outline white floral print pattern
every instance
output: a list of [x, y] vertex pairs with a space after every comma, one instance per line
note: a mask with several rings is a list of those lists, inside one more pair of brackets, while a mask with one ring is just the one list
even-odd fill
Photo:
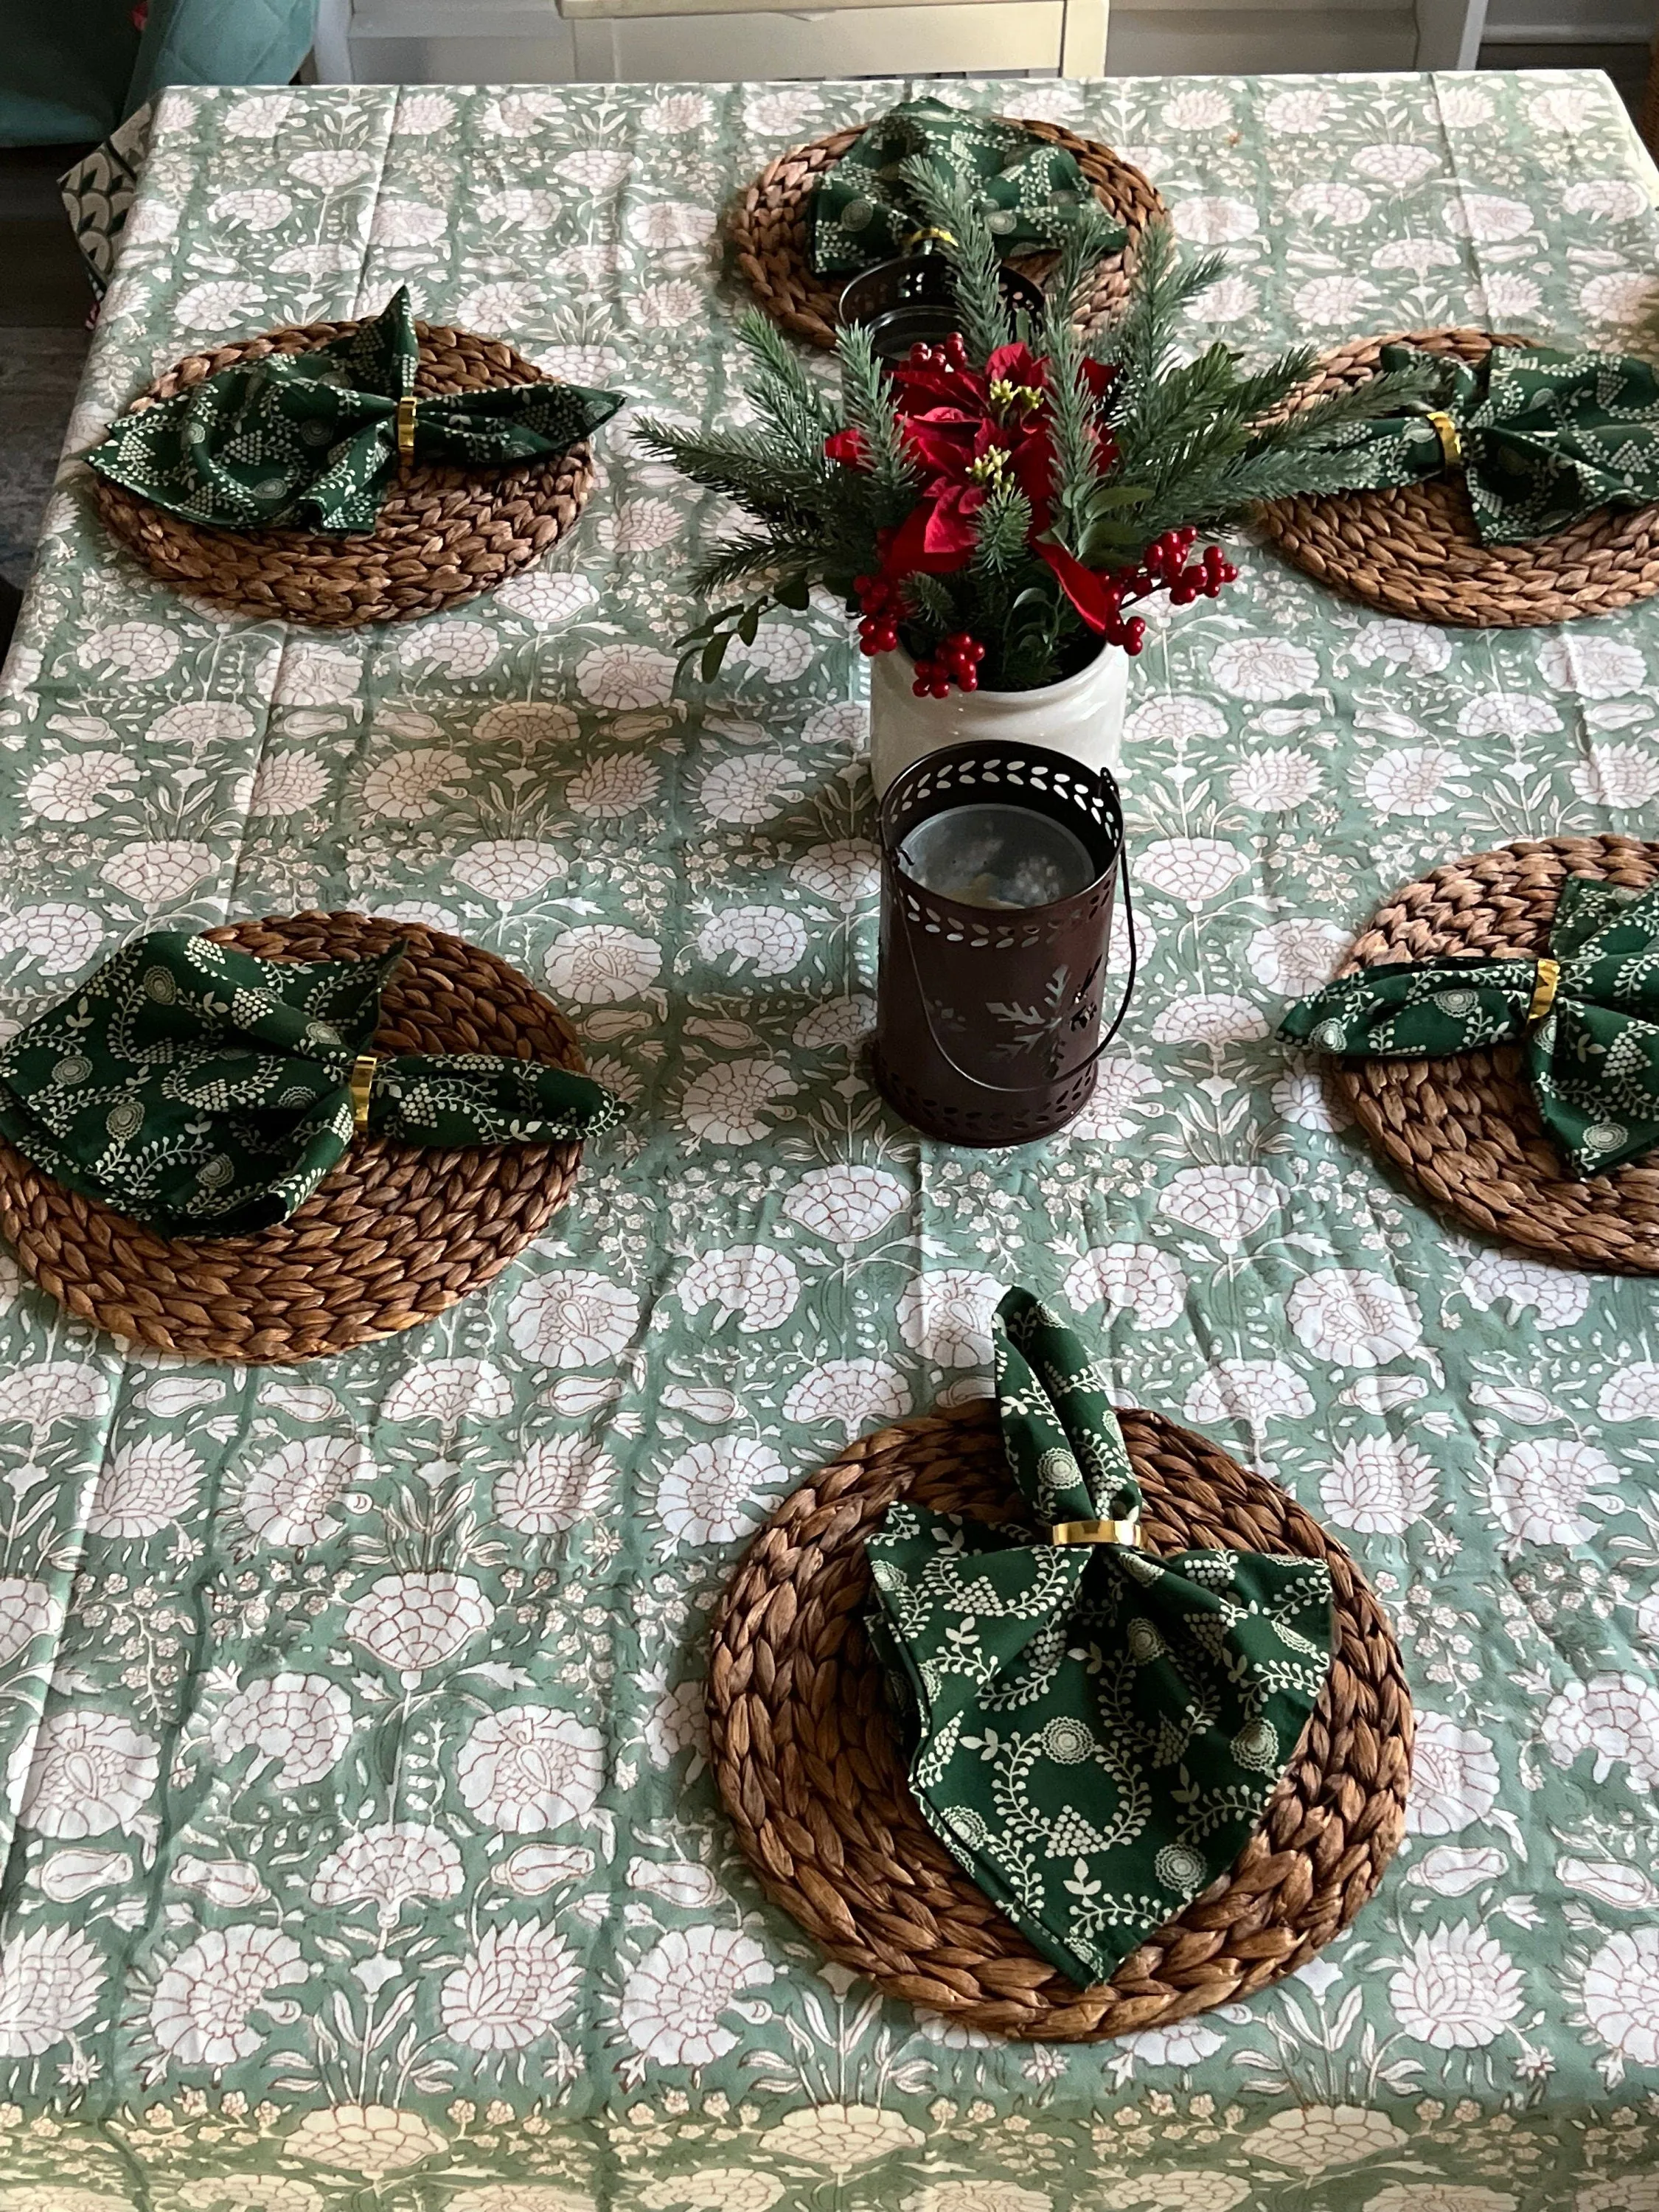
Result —
[[640, 2052], [663, 2063], [698, 2066], [735, 2047], [738, 2037], [725, 2017], [743, 1991], [770, 1984], [774, 1970], [760, 1946], [746, 1936], [707, 1927], [671, 1932], [638, 1962], [627, 1980], [622, 2000], [622, 2025]]
[[489, 1929], [475, 1954], [446, 1978], [440, 1990], [440, 2012], [447, 2034], [464, 2048], [482, 2052], [515, 2051], [547, 2038], [570, 2014], [580, 1975], [580, 1962], [562, 1936], [553, 1927], [533, 1922], [518, 1922]]
[[411, 1684], [428, 1670], [454, 1658], [489, 1623], [489, 1611], [481, 1586], [471, 1577], [442, 1571], [388, 1575], [379, 1579], [348, 1612], [343, 1633]]
[[103, 1711], [69, 1710], [48, 1717], [32, 1742], [25, 1738], [15, 1753], [7, 1780], [15, 1799], [21, 1794], [19, 1821], [50, 1837], [70, 1839], [100, 1835], [114, 1828], [129, 1828], [151, 1796], [160, 1773], [156, 1741], [131, 1728], [121, 1717]]
[[250, 2055], [264, 2039], [255, 2017], [273, 1990], [304, 1978], [307, 1971], [299, 1945], [282, 1933], [252, 1924], [213, 1929], [185, 1948], [161, 1974], [150, 2007], [149, 2025], [157, 2044], [185, 2068], [219, 2067]]
[[598, 1732], [570, 1714], [544, 1707], [522, 1705], [488, 1714], [473, 1726], [456, 1764], [457, 1785], [469, 1808], [492, 1826], [508, 1833], [531, 1833], [586, 1818], [596, 1804], [604, 1771], [604, 1744]]
[[97, 1536], [148, 1539], [189, 1511], [205, 1472], [199, 1458], [187, 1444], [175, 1439], [150, 1439], [118, 1450], [101, 1474], [88, 1516], [88, 1528]]
[[[0, 800], [16, 862], [0, 914], [0, 1020], [10, 1024], [145, 926], [331, 906], [431, 922], [501, 953], [565, 1010], [635, 1118], [585, 1158], [578, 1194], [500, 1281], [428, 1328], [296, 1376], [119, 1358], [0, 1266], [0, 1516], [17, 1519], [0, 1598], [0, 1732], [18, 1829], [0, 1946], [56, 1935], [28, 1990], [78, 1989], [82, 1944], [102, 1970], [92, 2008], [43, 2051], [2, 2054], [0, 2212], [107, 2212], [142, 2190], [165, 2212], [324, 2212], [354, 2190], [447, 2212], [805, 2212], [817, 2192], [917, 2212], [1268, 2212], [1291, 2194], [1369, 2212], [1656, 2212], [1645, 1830], [1659, 1782], [1659, 1576], [1641, 1563], [1655, 1365], [1647, 1288], [1460, 1238], [1379, 1176], [1316, 1068], [1273, 1037], [1283, 1000], [1326, 969], [1387, 894], [1442, 860], [1519, 835], [1647, 834], [1659, 781], [1651, 605], [1553, 630], [1464, 633], [1351, 608], [1246, 544], [1237, 587], [1156, 623], [1131, 681], [1121, 782], [1150, 927], [1129, 1018], [1071, 1130], [1010, 1155], [919, 1148], [869, 1089], [878, 854], [862, 762], [868, 713], [840, 613], [822, 602], [763, 631], [710, 687], [674, 686], [675, 641], [700, 617], [685, 573], [719, 526], [621, 421], [596, 442], [600, 482], [558, 552], [452, 615], [351, 633], [223, 622], [110, 552], [66, 476], [0, 699]], [[712, 1788], [704, 1680], [710, 1612], [765, 1512], [848, 1438], [982, 1392], [988, 1307], [1010, 1281], [1065, 1296], [1098, 1340], [1118, 1394], [1185, 1420], [1283, 1484], [1351, 1549], [1397, 1623], [1421, 1719], [1407, 1850], [1352, 1933], [1280, 1990], [1092, 2051], [979, 2039], [848, 1982], [747, 1887]], [[179, 88], [167, 96], [76, 420], [80, 443], [172, 358], [271, 324], [348, 313], [406, 276], [423, 315], [501, 331], [541, 366], [697, 424], [731, 407], [729, 288], [714, 289], [720, 209], [766, 161], [890, 102], [887, 88], [806, 81], [770, 86]], [[1266, 347], [1442, 321], [1595, 338], [1644, 304], [1659, 232], [1622, 120], [1593, 79], [1479, 76], [1032, 82], [1020, 103], [1128, 152], [1230, 272], [1191, 314], [1190, 342]], [[246, 2057], [188, 2062], [151, 2030], [157, 1988], [205, 1936], [253, 1928], [299, 1946], [303, 1978], [200, 1960], [201, 2033], [258, 2039]], [[1007, 105], [1007, 88], [953, 79], [956, 105]], [[125, 2165], [77, 2112], [107, 2106]]]
[[71, 1928], [37, 1928], [10, 1937], [0, 1949], [0, 2055], [11, 2057], [38, 2057], [82, 2026], [98, 2008], [106, 1978], [106, 1965], [97, 1948], [80, 1931]]
[[1442, 2051], [1481, 2046], [1492, 2042], [1521, 2010], [1523, 1996], [1521, 1978], [1498, 1942], [1476, 1926], [1463, 1922], [1416, 1936], [1407, 1961], [1398, 1969], [1390, 1987], [1390, 2000], [1405, 2033], [1417, 2041]]

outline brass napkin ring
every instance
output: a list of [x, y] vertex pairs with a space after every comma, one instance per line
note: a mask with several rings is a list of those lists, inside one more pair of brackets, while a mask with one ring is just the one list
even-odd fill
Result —
[[1559, 963], [1553, 957], [1540, 957], [1537, 963], [1537, 976], [1527, 1018], [1529, 1029], [1540, 1025], [1551, 1010], [1558, 991], [1560, 972]]
[[957, 242], [953, 234], [938, 227], [926, 227], [917, 228], [907, 235], [902, 241], [902, 251], [908, 254], [918, 245], [929, 240], [936, 240], [947, 246], [955, 246]]
[[1443, 410], [1431, 410], [1426, 411], [1426, 419], [1434, 429], [1439, 441], [1444, 464], [1448, 470], [1455, 470], [1462, 466], [1464, 459], [1459, 431], [1450, 415]]
[[369, 1054], [361, 1055], [355, 1060], [348, 1079], [353, 1110], [355, 1129], [360, 1133], [368, 1128], [371, 1097], [379, 1056]]
[[1049, 1543], [1058, 1546], [1115, 1544], [1138, 1547], [1139, 1513], [1120, 1519], [1075, 1520], [1052, 1526], [1048, 1532]]
[[415, 450], [416, 400], [414, 395], [407, 393], [399, 398], [397, 406], [396, 422], [397, 443], [401, 463], [406, 467], [413, 459]]

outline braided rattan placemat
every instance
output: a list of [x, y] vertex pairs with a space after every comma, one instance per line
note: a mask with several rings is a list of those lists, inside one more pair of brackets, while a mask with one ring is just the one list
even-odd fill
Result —
[[[1524, 1071], [1522, 1046], [1513, 1044], [1443, 1059], [1333, 1062], [1331, 1079], [1374, 1146], [1425, 1198], [1465, 1224], [1562, 1263], [1598, 1272], [1659, 1274], [1659, 1154], [1586, 1181], [1571, 1181], [1542, 1125]], [[1544, 950], [1564, 877], [1582, 873], [1643, 889], [1659, 874], [1659, 845], [1609, 836], [1517, 843], [1449, 862], [1396, 893], [1376, 913], [1340, 972], [1374, 963], [1452, 955], [1532, 956]]]
[[[809, 198], [819, 179], [856, 142], [865, 126], [844, 130], [781, 155], [749, 185], [731, 216], [729, 226], [739, 266], [766, 312], [789, 331], [823, 348], [834, 345], [839, 297], [848, 277], [821, 277], [811, 266], [807, 222]], [[1126, 295], [1138, 237], [1151, 219], [1167, 213], [1155, 188], [1144, 174], [1103, 144], [1045, 121], [1018, 118], [1016, 126], [1073, 155], [1104, 206], [1125, 223], [1128, 234], [1122, 251], [1102, 261], [1082, 321], [1087, 325], [1116, 307]], [[1040, 279], [1052, 264], [1053, 255], [1024, 258], [1012, 265]]]
[[[1404, 619], [1461, 627], [1518, 627], [1553, 623], [1615, 611], [1659, 590], [1659, 506], [1629, 512], [1603, 508], [1560, 533], [1511, 545], [1484, 546], [1478, 537], [1462, 475], [1435, 477], [1406, 487], [1322, 498], [1297, 497], [1264, 505], [1255, 514], [1267, 538], [1287, 560], [1345, 596]], [[1406, 343], [1478, 363], [1496, 344], [1525, 344], [1525, 338], [1445, 326], [1352, 342], [1328, 355], [1300, 396], [1302, 404], [1373, 374], [1384, 345]]]
[[[579, 517], [594, 483], [590, 448], [584, 441], [560, 456], [486, 471], [451, 465], [412, 465], [390, 490], [371, 532], [339, 535], [286, 528], [243, 533], [194, 525], [97, 476], [92, 478], [94, 502], [111, 533], [154, 573], [191, 595], [236, 613], [336, 629], [411, 619], [461, 604], [542, 557]], [[421, 353], [416, 392], [426, 396], [539, 381], [541, 372], [505, 342], [416, 322]], [[132, 404], [135, 410], [200, 382], [219, 370], [276, 353], [311, 350], [359, 326], [347, 320], [285, 328], [178, 362]]]
[[[121, 1339], [194, 1358], [283, 1365], [337, 1353], [427, 1321], [495, 1277], [536, 1234], [574, 1186], [580, 1143], [436, 1149], [366, 1135], [290, 1219], [252, 1236], [168, 1240], [49, 1179], [0, 1139], [0, 1230], [30, 1275], [71, 1312]], [[307, 913], [289, 919], [241, 921], [206, 934], [259, 956], [319, 960], [374, 957], [402, 939], [408, 955], [385, 989], [375, 1048], [385, 1054], [478, 1052], [538, 1059], [580, 1073], [584, 1065], [574, 1033], [557, 1011], [497, 956], [424, 927], [350, 914]]]
[[1352, 1920], [1373, 1892], [1402, 1832], [1413, 1726], [1409, 1697], [1393, 1631], [1352, 1560], [1288, 1495], [1196, 1436], [1146, 1412], [1120, 1416], [1145, 1500], [1143, 1538], [1154, 1551], [1226, 1545], [1328, 1559], [1335, 1590], [1336, 1654], [1325, 1690], [1259, 1830], [1229, 1875], [1125, 1960], [1110, 1983], [1082, 1992], [1049, 1965], [957, 1865], [926, 1825], [908, 1788], [887, 1686], [860, 1626], [871, 1589], [863, 1540], [901, 1491], [929, 1507], [999, 1521], [1016, 1510], [994, 1408], [981, 1401], [886, 1429], [853, 1444], [782, 1503], [750, 1549], [724, 1596], [714, 1626], [708, 1693], [715, 1777], [740, 1843], [763, 1888], [836, 1960], [896, 1996], [988, 2032], [1029, 2039], [1097, 2040], [1163, 2025], [1251, 1993], [1303, 1965]]

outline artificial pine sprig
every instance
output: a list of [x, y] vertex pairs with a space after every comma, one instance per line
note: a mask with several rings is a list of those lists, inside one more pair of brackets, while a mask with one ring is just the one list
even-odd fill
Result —
[[901, 434], [883, 367], [875, 356], [867, 329], [859, 325], [842, 325], [836, 335], [836, 349], [841, 366], [847, 425], [863, 443], [866, 454], [869, 490], [877, 527], [896, 526], [915, 502], [921, 481], [916, 465]]
[[1011, 311], [1001, 283], [1001, 260], [970, 182], [939, 161], [914, 155], [902, 166], [905, 181], [951, 263], [960, 329], [970, 358], [981, 367], [997, 349], [1015, 337]]
[[750, 584], [757, 596], [714, 612], [681, 643], [709, 681], [734, 638], [748, 644], [769, 605], [804, 608], [812, 586], [827, 586], [857, 615], [866, 653], [909, 648], [918, 690], [1035, 688], [1070, 672], [1104, 643], [1138, 652], [1146, 624], [1130, 608], [1156, 591], [1180, 605], [1215, 593], [1237, 574], [1216, 546], [1196, 551], [1198, 532], [1218, 529], [1261, 501], [1343, 489], [1354, 426], [1432, 397], [1433, 364], [1413, 365], [1299, 406], [1316, 359], [1302, 347], [1250, 371], [1221, 343], [1192, 354], [1181, 344], [1185, 310], [1221, 273], [1218, 257], [1184, 261], [1164, 222], [1142, 231], [1125, 305], [1114, 318], [1079, 328], [1096, 268], [1121, 234], [1092, 203], [1066, 236], [1039, 328], [1009, 310], [994, 240], [969, 182], [939, 163], [913, 159], [905, 177], [952, 265], [960, 330], [944, 347], [919, 347], [896, 368], [878, 362], [865, 329], [840, 331], [840, 404], [768, 320], [751, 313], [738, 333], [754, 365], [747, 388], [757, 420], [742, 428], [696, 434], [648, 419], [635, 429], [639, 444], [743, 508], [755, 526], [713, 547], [693, 576], [700, 592]]

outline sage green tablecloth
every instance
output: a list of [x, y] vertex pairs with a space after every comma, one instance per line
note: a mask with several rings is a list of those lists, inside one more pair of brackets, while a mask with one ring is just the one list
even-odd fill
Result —
[[[1525, 834], [1650, 828], [1659, 789], [1659, 603], [1559, 632], [1450, 633], [1374, 619], [1254, 552], [1237, 590], [1160, 623], [1134, 672], [1125, 782], [1150, 944], [1142, 989], [1092, 1109], [1063, 1139], [1006, 1157], [922, 1146], [872, 1095], [856, 1048], [871, 1012], [873, 878], [856, 659], [828, 609], [769, 627], [705, 704], [670, 697], [687, 555], [719, 518], [630, 447], [625, 416], [604, 435], [605, 485], [561, 560], [442, 619], [342, 637], [216, 618], [138, 574], [100, 538], [72, 468], [58, 498], [0, 705], [3, 1007], [19, 1020], [138, 930], [324, 904], [428, 916], [504, 953], [560, 997], [636, 1118], [593, 1148], [580, 1202], [489, 1293], [422, 1332], [307, 1371], [258, 1374], [128, 1358], [22, 1289], [0, 1349], [0, 1648], [9, 1850], [0, 1897], [0, 2212], [1655, 2212], [1659, 2204], [1659, 1352], [1654, 1284], [1594, 1280], [1449, 1236], [1389, 1186], [1269, 1032], [1284, 1002], [1320, 982], [1378, 895], [1445, 855]], [[1279, 1477], [1355, 1548], [1399, 1620], [1422, 1717], [1410, 1845], [1358, 1927], [1294, 1982], [1249, 2005], [1099, 2050], [997, 2046], [872, 1997], [764, 1905], [735, 1855], [708, 1778], [700, 1674], [709, 1607], [758, 1518], [849, 1434], [986, 1387], [988, 1314], [1011, 1282], [1059, 1293], [1110, 1351], [1122, 1397], [1181, 1416]], [[546, 366], [701, 422], [730, 408], [735, 289], [714, 277], [716, 210], [772, 155], [921, 88], [864, 86], [169, 92], [93, 353], [76, 441], [177, 354], [274, 323], [371, 311], [405, 279], [426, 314], [511, 336]], [[1459, 320], [1615, 343], [1651, 286], [1654, 179], [1601, 77], [1547, 76], [945, 86], [949, 99], [1051, 115], [1109, 138], [1158, 179], [1188, 240], [1229, 246], [1232, 270], [1194, 329], [1252, 344]]]

